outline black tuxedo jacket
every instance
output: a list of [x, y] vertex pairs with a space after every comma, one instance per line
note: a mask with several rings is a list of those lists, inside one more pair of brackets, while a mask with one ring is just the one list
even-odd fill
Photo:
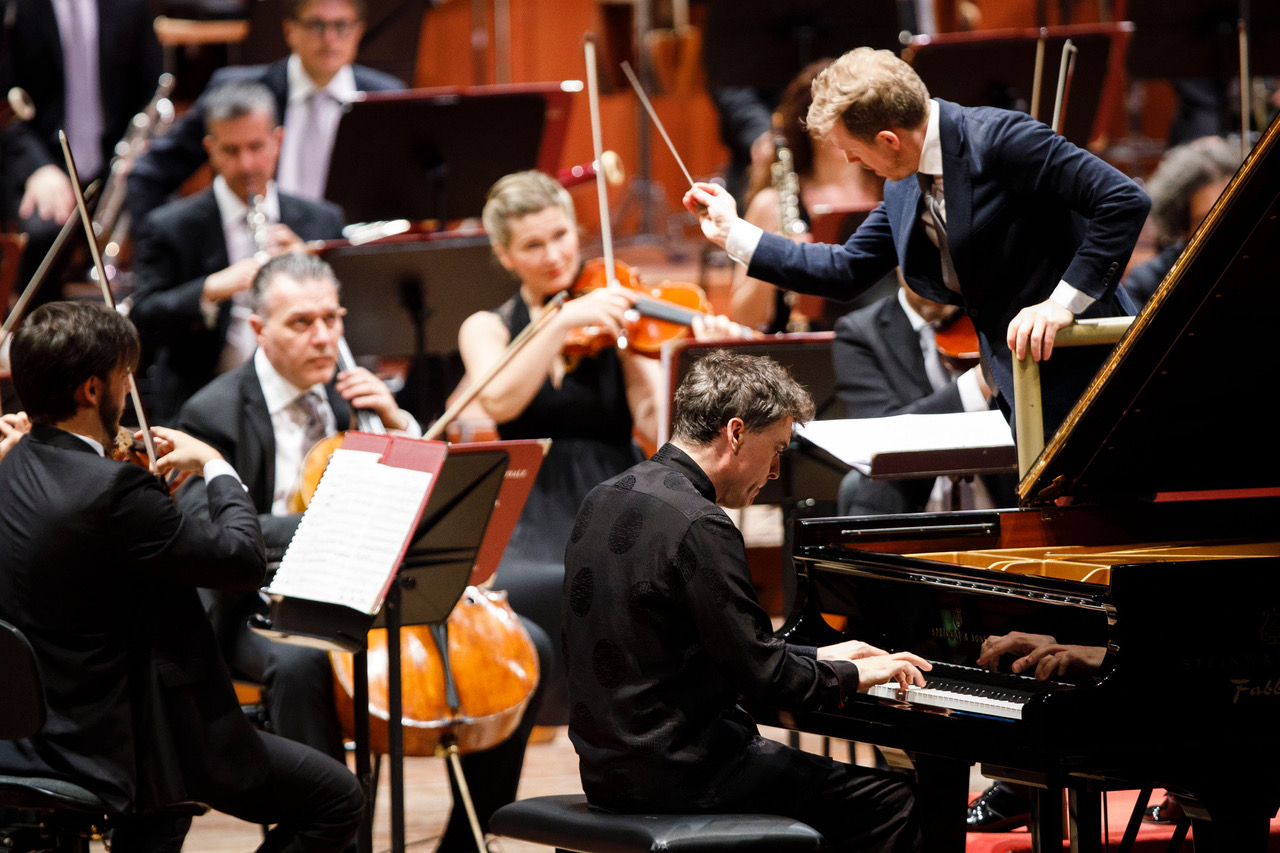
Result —
[[92, 790], [114, 808], [148, 810], [160, 804], [245, 790], [265, 778], [265, 753], [257, 734], [244, 718], [195, 590], [197, 586], [244, 590], [258, 587], [266, 570], [262, 540], [253, 509], [239, 483], [232, 477], [216, 477], [206, 490], [203, 519], [179, 512], [157, 480], [140, 468], [100, 457], [74, 434], [37, 425], [0, 464], [0, 617], [18, 626], [31, 641], [41, 666], [49, 713], [42, 731], [30, 740], [0, 741], [0, 771], [70, 779]]
[[[138, 229], [135, 253], [135, 270], [138, 286], [130, 316], [140, 331], [150, 364], [145, 376], [156, 419], [162, 422], [172, 419], [183, 402], [213, 378], [231, 320], [231, 301], [222, 303], [215, 326], [207, 327], [199, 305], [206, 276], [228, 266], [225, 235], [212, 189], [174, 202], [151, 213]], [[310, 201], [280, 194], [281, 221], [304, 240], [324, 240], [340, 238], [343, 221], [340, 209], [330, 203]]]
[[918, 334], [912, 327], [895, 294], [840, 318], [836, 324], [832, 351], [837, 393], [848, 418], [884, 417], [902, 414], [934, 414], [964, 411], [957, 384], [953, 383], [941, 390], [934, 392], [927, 375]]
[[[127, 205], [135, 222], [162, 204], [208, 158], [202, 143], [205, 135], [204, 100], [203, 95], [174, 125], [168, 132], [154, 142], [146, 154], [139, 159], [129, 177]], [[276, 98], [278, 119], [283, 124], [288, 98], [287, 58], [267, 65], [225, 67], [214, 72], [205, 92], [233, 82], [259, 82], [266, 86]], [[400, 80], [377, 70], [358, 65], [352, 65], [357, 90], [364, 92], [399, 90], [406, 88]]]
[[[3, 45], [9, 50], [7, 85], [22, 86], [32, 98], [36, 111], [34, 119], [11, 129], [7, 138], [5, 170], [13, 200], [20, 194], [27, 177], [39, 167], [50, 164], [62, 166], [64, 161], [57, 135], [65, 123], [65, 87], [62, 46], [51, 0], [8, 0], [0, 6], [0, 26], [4, 27]], [[156, 89], [161, 71], [160, 49], [153, 30], [153, 18], [147, 0], [98, 0], [99, 74], [104, 123], [103, 164], [109, 163], [115, 145], [123, 136], [131, 118], [149, 103]]]
[[[244, 365], [219, 377], [194, 396], [182, 407], [177, 424], [178, 428], [210, 444], [226, 458], [241, 476], [249, 497], [258, 513], [269, 559], [279, 560], [297, 528], [301, 515], [273, 516], [271, 511], [275, 486], [275, 439], [270, 417], [254, 365], [251, 360]], [[261, 604], [256, 594], [210, 592], [203, 596], [219, 642], [226, 649], [247, 618]], [[191, 478], [179, 493], [179, 508], [202, 516], [208, 503], [204, 478]], [[331, 385], [325, 390], [339, 430], [346, 430], [350, 424], [350, 407]]]

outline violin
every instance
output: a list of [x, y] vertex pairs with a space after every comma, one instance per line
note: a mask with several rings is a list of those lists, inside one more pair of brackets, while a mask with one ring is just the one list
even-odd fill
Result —
[[[607, 348], [617, 346], [651, 357], [659, 357], [663, 343], [689, 336], [693, 321], [699, 317], [710, 319], [710, 303], [704, 291], [693, 283], [664, 281], [654, 286], [643, 285], [637, 270], [618, 260], [615, 264], [615, 285], [634, 292], [637, 296], [622, 337], [615, 336], [603, 328], [594, 326], [581, 327], [568, 332], [561, 352], [569, 358], [593, 355]], [[604, 259], [594, 259], [586, 263], [576, 282], [570, 287], [569, 294], [575, 297], [610, 285], [605, 273], [607, 268]], [[746, 327], [735, 325], [735, 332], [742, 338], [757, 338], [760, 333]]]
[[949, 369], [959, 372], [972, 368], [980, 362], [980, 347], [977, 333], [969, 316], [962, 311], [956, 311], [948, 322], [935, 330], [935, 337], [938, 353]]

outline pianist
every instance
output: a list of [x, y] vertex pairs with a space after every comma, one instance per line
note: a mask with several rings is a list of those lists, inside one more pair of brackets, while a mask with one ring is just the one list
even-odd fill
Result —
[[818, 649], [790, 646], [776, 637], [753, 592], [742, 537], [722, 508], [747, 507], [767, 480], [777, 477], [780, 454], [790, 441], [793, 424], [810, 419], [815, 409], [806, 391], [772, 360], [715, 351], [697, 362], [676, 393], [672, 440], [653, 457], [595, 488], [582, 504], [567, 548], [563, 616], [571, 708], [570, 737], [579, 755], [583, 787], [592, 805], [616, 811], [766, 813], [790, 816], [822, 832], [830, 850], [906, 851], [919, 849], [919, 820], [911, 788], [895, 776], [795, 750], [762, 738], [740, 701], [778, 708], [839, 708], [856, 692], [885, 681], [921, 685], [928, 663], [911, 653], [888, 654], [856, 640]]

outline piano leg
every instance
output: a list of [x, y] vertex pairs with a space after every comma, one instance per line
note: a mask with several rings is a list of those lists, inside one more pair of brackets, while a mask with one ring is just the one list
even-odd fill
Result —
[[1030, 786], [1031, 814], [1030, 825], [1033, 853], [1056, 853], [1062, 849], [1063, 827], [1062, 788]]
[[949, 759], [913, 754], [912, 759], [916, 769], [916, 795], [917, 807], [922, 817], [922, 850], [941, 853], [963, 853], [966, 845], [966, 821], [970, 765]]
[[1101, 850], [1102, 825], [1100, 804], [1101, 794], [1096, 791], [1073, 788], [1068, 792], [1070, 845], [1071, 853], [1094, 853]]

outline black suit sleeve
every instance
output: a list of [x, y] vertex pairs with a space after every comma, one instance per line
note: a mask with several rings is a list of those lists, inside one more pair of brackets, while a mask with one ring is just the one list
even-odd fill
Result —
[[911, 366], [920, 373], [918, 377], [909, 376], [901, 363], [889, 363], [886, 350], [887, 342], [873, 340], [875, 320], [871, 318], [849, 316], [838, 321], [833, 342], [833, 359], [835, 367], [837, 395], [843, 404], [847, 418], [884, 417], [903, 414], [934, 414], [960, 412], [964, 410], [958, 387], [954, 382], [940, 391], [922, 393], [929, 387], [922, 360], [914, 350], [910, 355]]
[[156, 579], [184, 585], [235, 590], [257, 588], [263, 581], [266, 561], [261, 534], [254, 509], [238, 480], [229, 476], [215, 477], [205, 491], [205, 512], [201, 515], [185, 514], [177, 508], [155, 478], [140, 469], [123, 466], [113, 488], [112, 527], [119, 539], [115, 546], [137, 570]]
[[143, 222], [138, 231], [135, 253], [135, 268], [138, 284], [130, 316], [149, 345], [156, 346], [179, 342], [191, 335], [208, 331], [200, 307], [206, 274], [185, 280], [188, 265], [183, 263], [180, 228], [163, 216], [164, 211], [158, 211]]

